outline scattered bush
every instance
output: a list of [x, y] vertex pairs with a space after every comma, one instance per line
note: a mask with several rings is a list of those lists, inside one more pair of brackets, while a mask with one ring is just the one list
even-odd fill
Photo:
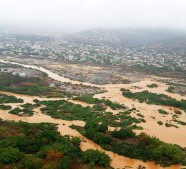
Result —
[[156, 122], [160, 125], [163, 125], [163, 122], [160, 121]]
[[165, 114], [164, 115], [170, 114], [169, 113], [161, 109], [160, 109], [157, 111], [161, 114]]
[[159, 86], [157, 84], [153, 83], [154, 84], [147, 85], [147, 87], [152, 88], [157, 88]]

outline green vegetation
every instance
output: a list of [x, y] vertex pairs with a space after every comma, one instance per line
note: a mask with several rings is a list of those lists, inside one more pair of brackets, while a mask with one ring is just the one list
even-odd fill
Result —
[[142, 122], [145, 122], [145, 120], [141, 118], [138, 119], [138, 118], [130, 116], [130, 114], [132, 110], [127, 110], [129, 111], [121, 112], [115, 116], [121, 121], [118, 123], [118, 126], [123, 127], [129, 127], [135, 129], [141, 129], [137, 126], [135, 125], [138, 124]]
[[171, 117], [174, 118], [178, 118], [180, 117], [176, 114], [175, 114]]
[[182, 113], [181, 111], [176, 110], [175, 113], [179, 115], [183, 114]]
[[142, 118], [144, 118], [144, 115], [140, 114], [142, 113], [137, 113], [136, 115]]
[[171, 86], [186, 87], [186, 84], [180, 83], [171, 82], [167, 84]]
[[166, 121], [165, 126], [168, 127], [173, 127], [177, 128], [179, 127], [173, 124], [167, 123]]
[[159, 76], [165, 73], [166, 72], [172, 72], [170, 68], [170, 67], [167, 66], [161, 67], [156, 66], [147, 64], [141, 65], [137, 64], [137, 65], [130, 66], [130, 70], [131, 69], [134, 71], [142, 72], [146, 74], [150, 74], [154, 75]]
[[23, 103], [23, 99], [19, 99], [14, 96], [11, 95], [11, 96], [4, 94], [0, 94], [0, 104], [5, 103]]
[[116, 130], [111, 133], [111, 136], [116, 138], [121, 139], [133, 138], [135, 135], [135, 134], [131, 129], [127, 128], [123, 128], [123, 129], [118, 130], [120, 131], [116, 131]]
[[23, 77], [9, 73], [0, 72], [0, 90], [3, 91], [13, 92], [15, 93], [32, 95], [39, 96], [49, 96], [51, 97], [57, 95], [62, 97], [64, 96], [63, 93], [55, 88], [50, 87], [50, 85], [46, 79], [46, 78], [41, 79], [37, 77]]
[[147, 90], [145, 91], [133, 93], [129, 90], [123, 89], [121, 89], [123, 96], [128, 97], [126, 98], [136, 99], [141, 103], [146, 102], [144, 103], [151, 104], [162, 105], [176, 107], [182, 109], [186, 111], [186, 100], [183, 100], [179, 101], [175, 99], [163, 94], [159, 94], [148, 92]]
[[104, 123], [103, 123], [99, 125], [98, 130], [100, 132], [101, 132], [105, 133], [108, 129], [108, 125]]
[[69, 102], [65, 100], [59, 100], [55, 101], [45, 101], [37, 102], [36, 100], [36, 103], [46, 106], [42, 108], [41, 109], [42, 112], [47, 114], [54, 118], [59, 118], [67, 120], [85, 120], [85, 121], [90, 118], [91, 118], [97, 114], [100, 114], [95, 112], [95, 114], [91, 112], [91, 108], [89, 107], [84, 107], [78, 104], [76, 104]]
[[92, 166], [96, 165], [103, 166], [110, 166], [110, 158], [104, 153], [100, 152], [96, 150], [89, 150], [82, 152], [79, 147], [81, 140], [77, 137], [71, 138], [62, 136], [58, 133], [54, 124], [45, 123], [37, 124], [31, 124], [23, 122], [16, 122], [4, 121], [0, 120], [0, 157], [1, 169], [8, 165], [10, 169], [11, 168], [21, 168], [32, 169], [47, 169], [51, 168], [56, 169], [67, 169], [72, 167], [77, 164], [84, 164], [81, 162], [86, 162], [91, 164]]
[[170, 85], [166, 91], [171, 92], [169, 93], [174, 93], [175, 87], [171, 86]]
[[87, 121], [91, 119], [96, 119], [100, 122], [104, 122], [112, 126], [117, 125], [119, 125], [120, 124], [114, 121], [117, 119], [118, 119], [118, 117], [109, 112], [104, 112], [105, 109], [101, 109], [103, 108], [99, 106], [95, 106], [91, 107], [90, 106], [84, 107], [83, 106], [79, 104], [75, 104], [71, 102], [69, 102], [65, 100], [47, 101], [42, 101], [34, 100], [37, 104], [38, 105], [44, 105], [43, 109], [42, 107], [41, 109], [42, 113], [44, 113], [54, 118], [58, 118], [66, 120], [80, 120]]
[[34, 113], [33, 109], [37, 107], [39, 105], [34, 104], [36, 105], [33, 104], [27, 103], [19, 106], [21, 106], [21, 108], [17, 107], [9, 111], [10, 114], [13, 114], [21, 116], [30, 116], [34, 115]]
[[[74, 97], [74, 100], [80, 100], [92, 104], [96, 104], [92, 107], [88, 106], [86, 107], [63, 100], [45, 101], [34, 100], [36, 104], [24, 104], [10, 111], [12, 114], [29, 116], [33, 115], [33, 109], [38, 106], [43, 106], [41, 109], [42, 113], [47, 114], [54, 118], [58, 118], [68, 120], [82, 120], [86, 122], [85, 128], [73, 125], [71, 127], [76, 129], [85, 136], [98, 144], [105, 149], [131, 158], [135, 158], [147, 161], [154, 161], [164, 166], [169, 166], [173, 164], [182, 164], [186, 162], [186, 150], [177, 145], [167, 144], [154, 137], [151, 137], [145, 134], [136, 135], [132, 130], [136, 129], [140, 130], [144, 128], [137, 126], [137, 124], [146, 122], [143, 115], [135, 109], [131, 109], [126, 111], [120, 112], [114, 116], [112, 112], [105, 112], [105, 107], [108, 106], [114, 110], [126, 108], [125, 106], [103, 99], [102, 100], [94, 98], [90, 95]], [[18, 168], [27, 168], [36, 169], [45, 168], [68, 169], [75, 163], [87, 162], [91, 168], [95, 165], [106, 166], [110, 166], [110, 159], [107, 155], [96, 150], [88, 150], [82, 153], [79, 147], [81, 140], [77, 137], [72, 138], [60, 136], [56, 129], [55, 125], [43, 123], [41, 124], [29, 124], [21, 122], [17, 123], [0, 121], [0, 163], [3, 165], [11, 165]], [[179, 101], [165, 95], [159, 95], [146, 91], [135, 93], [122, 89], [123, 95], [127, 97], [151, 104], [165, 105], [177, 107], [186, 110], [185, 100]], [[35, 94], [38, 90], [38, 95], [45, 95], [49, 97], [53, 97], [50, 94], [57, 96], [56, 90], [47, 87], [45, 88], [35, 90], [35, 86], [43, 85], [38, 81], [33, 81], [31, 86], [27, 81], [16, 81], [13, 77], [14, 82], [6, 86], [9, 86], [11, 90], [17, 90], [22, 87], [21, 92], [29, 94]], [[120, 127], [122, 128], [119, 130], [109, 131], [107, 126]], [[177, 127], [176, 125], [165, 123], [165, 127]], [[6, 103], [14, 98], [8, 99], [4, 97], [2, 103]], [[174, 120], [177, 124], [185, 125], [185, 122]], [[159, 112], [163, 114], [168, 114], [168, 112], [160, 109]], [[136, 113], [136, 117], [131, 116], [132, 112]], [[160, 121], [158, 121], [159, 126], [164, 124]], [[28, 86], [28, 91], [25, 90]], [[59, 97], [61, 96], [59, 92]]]
[[170, 114], [169, 113], [161, 109], [160, 109], [157, 111], [161, 114], [165, 114], [164, 115]]
[[186, 151], [185, 149], [178, 146], [179, 145], [174, 145], [165, 143], [154, 137], [151, 137], [143, 133], [139, 135], [137, 135], [133, 132], [131, 128], [127, 127], [122, 128], [119, 130], [112, 131], [112, 132], [107, 130], [103, 132], [99, 132], [99, 126], [100, 124], [95, 120], [91, 120], [86, 123], [86, 124], [84, 128], [83, 128], [79, 126], [75, 126], [73, 125], [72, 127], [77, 130], [85, 136], [98, 144], [105, 149], [131, 158], [135, 158], [140, 159], [146, 161], [155, 161], [155, 162], [164, 166], [169, 166], [175, 164], [184, 164], [186, 161]]
[[120, 109], [124, 109], [125, 107], [126, 106], [117, 103], [113, 103], [113, 102], [107, 99], [108, 100], [102, 99], [102, 100], [95, 98], [92, 97], [92, 95], [86, 95], [82, 96], [78, 96], [73, 98], [75, 100], [77, 100], [85, 102], [91, 104], [105, 104], [103, 105], [108, 106], [112, 109], [115, 110]]
[[119, 127], [124, 126], [129, 126], [133, 128], [140, 129], [137, 125], [133, 126], [134, 124], [144, 122], [146, 121], [142, 118], [138, 118], [132, 117], [129, 114], [135, 109], [128, 110], [124, 112], [121, 112], [116, 115], [112, 115], [114, 114], [110, 112], [103, 112], [103, 110], [94, 106], [92, 107], [88, 107], [90, 106], [85, 107], [81, 106], [82, 105], [72, 103], [65, 100], [45, 101], [34, 100], [38, 106], [40, 105], [44, 105], [43, 109], [42, 107], [41, 109], [42, 113], [46, 114], [54, 118], [58, 118], [66, 120], [81, 120], [85, 121], [85, 122], [90, 120], [93, 119], [103, 125], [101, 127], [100, 125], [100, 130], [106, 130], [103, 128], [106, 128], [108, 124], [111, 126]]
[[84, 152], [83, 153], [82, 159], [84, 162], [88, 162], [91, 167], [95, 165], [96, 164], [100, 166], [105, 166], [105, 167], [110, 165], [111, 160], [109, 156], [104, 153], [97, 150], [92, 150], [90, 149]]
[[157, 84], [153, 83], [154, 84], [147, 85], [147, 87], [152, 88], [157, 88], [159, 86]]
[[10, 110], [12, 107], [8, 105], [2, 105], [1, 103], [0, 108], [2, 110]]
[[23, 156], [23, 154], [21, 153], [19, 149], [9, 146], [10, 147], [4, 147], [0, 148], [0, 160], [1, 164], [9, 164], [18, 162]]
[[163, 125], [163, 122], [160, 121], [156, 122], [160, 125]]
[[178, 120], [173, 120], [174, 122], [178, 122], [176, 123], [184, 126], [186, 126], [186, 122], [185, 122]]

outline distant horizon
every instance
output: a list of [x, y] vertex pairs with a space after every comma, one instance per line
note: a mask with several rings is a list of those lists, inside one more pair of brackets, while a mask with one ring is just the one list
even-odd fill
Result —
[[41, 27], [37, 28], [37, 27], [34, 28], [27, 25], [28, 26], [23, 26], [15, 24], [10, 24], [12, 25], [6, 24], [8, 25], [1, 25], [0, 23], [0, 32], [4, 32], [15, 33], [22, 34], [20, 33], [27, 34], [44, 34], [48, 35], [63, 34], [69, 34], [81, 32], [96, 30], [114, 30], [128, 30], [132, 31], [141, 30], [146, 31], [144, 30], [151, 31], [164, 31], [181, 33], [185, 34], [186, 32], [186, 30], [180, 29], [161, 27], [95, 27], [81, 28], [67, 27], [69, 26], [59, 27], [54, 27], [56, 28], [50, 27]]

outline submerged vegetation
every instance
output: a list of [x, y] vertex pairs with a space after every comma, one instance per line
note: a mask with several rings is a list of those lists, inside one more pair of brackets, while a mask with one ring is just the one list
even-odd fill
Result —
[[86, 122], [92, 119], [94, 119], [99, 122], [102, 123], [102, 122], [107, 123], [111, 126], [117, 127], [128, 126], [133, 127], [131, 128], [141, 129], [141, 127], [134, 125], [140, 123], [145, 123], [145, 121], [142, 114], [138, 114], [140, 118], [131, 117], [129, 114], [135, 109], [126, 110], [128, 111], [121, 112], [115, 115], [114, 116], [112, 112], [107, 112], [103, 109], [98, 108], [94, 106], [92, 107], [89, 106], [85, 107], [79, 104], [75, 104], [71, 102], [64, 100], [48, 101], [44, 101], [34, 100], [37, 104], [37, 105], [41, 105], [45, 106], [41, 108], [42, 113], [46, 114], [54, 118], [59, 118], [65, 120], [82, 120]]
[[[77, 126], [72, 125], [72, 128], [74, 128], [93, 141], [97, 143], [102, 147], [107, 150], [132, 158], [135, 158], [140, 159], [144, 161], [155, 161], [155, 162], [164, 166], [169, 166], [175, 164], [185, 164], [186, 160], [186, 151], [185, 149], [178, 146], [179, 145], [174, 145], [165, 143], [154, 137], [151, 137], [143, 133], [139, 135], [137, 135], [133, 132], [131, 128], [127, 127], [121, 128], [120, 130], [116, 130], [112, 131], [104, 130], [104, 132], [99, 130], [100, 126], [101, 125], [94, 120], [92, 120], [87, 122], [84, 128]], [[159, 121], [160, 125], [162, 124]]]
[[44, 105], [43, 109], [42, 107], [41, 110], [44, 114], [45, 113], [50, 116], [54, 118], [60, 118], [66, 120], [85, 120], [85, 121], [93, 117], [94, 116], [101, 114], [97, 112], [93, 113], [92, 112], [93, 110], [89, 107], [84, 107], [78, 104], [76, 104], [69, 102], [65, 100], [47, 101], [41, 101], [35, 100], [36, 103], [40, 105]]
[[[146, 123], [145, 116], [140, 112], [134, 108], [128, 109], [122, 104], [113, 102], [108, 99], [98, 99], [93, 97], [93, 95], [79, 95], [81, 96], [66, 95], [54, 87], [50, 87], [49, 83], [45, 78], [43, 79], [36, 77], [22, 77], [8, 73], [0, 73], [0, 90], [30, 95], [45, 96], [48, 98], [66, 96], [70, 98], [92, 104], [91, 106], [83, 106], [79, 104], [75, 104], [68, 100], [52, 100], [44, 101], [34, 100], [35, 104], [19, 104], [19, 106], [11, 110], [11, 106], [5, 104], [8, 103], [23, 103], [24, 100], [11, 96], [0, 94], [0, 109], [5, 110], [10, 110], [9, 113], [21, 116], [33, 116], [35, 107], [40, 107], [41, 112], [55, 118], [66, 120], [81, 120], [86, 122], [86, 126], [82, 127], [73, 125], [71, 127], [77, 130], [83, 135], [98, 144], [106, 150], [112, 151], [121, 155], [146, 161], [154, 161], [163, 166], [169, 166], [175, 164], [186, 164], [186, 150], [178, 145], [168, 144], [157, 139], [159, 138], [151, 137], [143, 133], [137, 135], [133, 130], [143, 130], [139, 123]], [[81, 138], [77, 137], [61, 136], [57, 130], [56, 125], [47, 123], [35, 124], [30, 124], [22, 122], [17, 123], [0, 120], [0, 166], [10, 165], [12, 167], [20, 169], [24, 168], [33, 169], [67, 169], [79, 164], [87, 164], [91, 168], [96, 165], [109, 168], [111, 160], [109, 156], [104, 153], [97, 150], [88, 150], [83, 153], [80, 149]], [[171, 106], [186, 110], [186, 100], [179, 101], [163, 94], [157, 94], [146, 91], [138, 92], [134, 93], [129, 90], [121, 89], [123, 96], [133, 99], [137, 99], [141, 103]], [[164, 125], [167, 127], [174, 127], [178, 128], [177, 124], [185, 126], [185, 122], [177, 119], [182, 112], [176, 110], [172, 120], [173, 124], [169, 121], [156, 121], [160, 125]], [[116, 114], [111, 112], [106, 112], [108, 107], [114, 110], [118, 110]], [[164, 115], [170, 114], [160, 108], [158, 112]], [[146, 86], [150, 88], [155, 88], [159, 86], [154, 83]], [[115, 127], [115, 130], [110, 131], [108, 127]], [[156, 118], [151, 116], [152, 119]]]
[[2, 110], [10, 110], [12, 107], [9, 105], [2, 105], [1, 103], [0, 108]]
[[10, 96], [5, 94], [0, 94], [0, 104], [7, 103], [23, 103], [23, 99], [16, 98], [15, 96], [11, 96], [10, 94]]
[[160, 109], [157, 111], [161, 114], [165, 114], [164, 115], [170, 114], [164, 110]]
[[124, 109], [125, 107], [126, 106], [116, 103], [115, 103], [107, 99], [108, 100], [102, 99], [102, 100], [95, 98], [94, 98], [90, 95], [82, 95], [84, 96], [79, 96], [72, 98], [75, 100], [77, 100], [85, 102], [91, 104], [102, 104], [106, 106], [108, 106], [112, 109], [114, 110], [119, 109]]
[[147, 87], [152, 88], [157, 88], [159, 86], [157, 84], [153, 83], [154, 84], [147, 85]]
[[145, 102], [145, 103], [149, 104], [153, 104], [160, 105], [170, 106], [182, 109], [186, 111], [186, 100], [183, 100], [179, 101], [173, 98], [163, 94], [160, 94], [152, 93], [146, 90], [147, 91], [138, 92], [134, 93], [129, 90], [123, 89], [121, 89], [123, 96], [128, 97], [126, 98], [136, 99], [141, 103]]
[[10, 114], [13, 114], [21, 116], [30, 116], [34, 115], [34, 113], [33, 109], [37, 107], [36, 103], [35, 105], [27, 103], [27, 104], [20, 105], [20, 109], [19, 107], [17, 107], [9, 111]]

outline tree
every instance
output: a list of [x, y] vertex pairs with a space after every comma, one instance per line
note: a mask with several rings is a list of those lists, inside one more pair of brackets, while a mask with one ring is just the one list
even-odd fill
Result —
[[72, 159], [70, 157], [66, 156], [62, 159], [61, 165], [61, 169], [69, 169], [72, 163]]
[[75, 145], [79, 146], [81, 142], [82, 141], [80, 137], [75, 136], [75, 137], [72, 138], [72, 143]]
[[84, 152], [83, 151], [82, 159], [84, 162], [88, 162], [92, 167], [93, 164], [101, 166], [110, 166], [110, 164], [111, 160], [109, 156], [103, 152], [98, 151], [98, 150], [89, 149], [87, 150]]
[[41, 169], [43, 165], [43, 160], [39, 158], [35, 157], [31, 157], [33, 156], [29, 157], [25, 157], [21, 162], [21, 166], [24, 168], [29, 169]]
[[157, 148], [153, 150], [152, 154], [154, 159], [164, 163], [171, 164], [177, 164], [181, 163], [184, 158], [183, 152], [175, 145], [163, 144], [161, 144], [161, 145], [157, 147]]
[[101, 132], [105, 132], [104, 133], [108, 130], [108, 125], [104, 123], [100, 124], [98, 129], [100, 133]]
[[5, 148], [1, 148], [0, 151], [0, 163], [5, 164], [9, 164], [14, 163], [20, 160], [22, 156], [22, 154], [18, 149], [11, 147], [7, 147]]
[[46, 159], [45, 157], [46, 161], [50, 161], [51, 162], [52, 161], [59, 162], [63, 159], [61, 158], [65, 155], [61, 152], [56, 150], [49, 150], [46, 155]]

